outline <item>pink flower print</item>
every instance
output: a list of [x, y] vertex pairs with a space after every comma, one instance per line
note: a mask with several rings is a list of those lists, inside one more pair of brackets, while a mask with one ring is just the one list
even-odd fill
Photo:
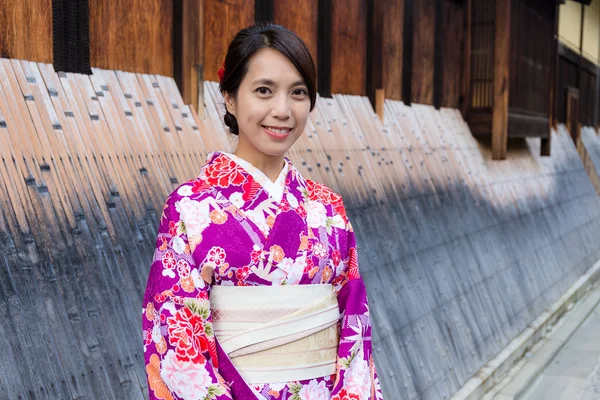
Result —
[[319, 242], [314, 245], [313, 250], [314, 255], [321, 259], [325, 258], [326, 257], [328, 252], [326, 247], [323, 243]]
[[248, 276], [250, 272], [250, 270], [249, 266], [243, 266], [245, 267], [238, 268], [236, 271], [236, 278], [240, 281], [244, 281]]
[[201, 400], [205, 398], [208, 393], [208, 387], [212, 384], [212, 380], [207, 368], [205, 366], [205, 362], [201, 363], [191, 362], [179, 360], [176, 356], [173, 350], [169, 350], [162, 362], [160, 374], [167, 387], [176, 394], [179, 398], [193, 400]]
[[325, 381], [318, 382], [314, 379], [310, 381], [308, 385], [304, 385], [298, 394], [299, 398], [302, 400], [329, 400], [331, 394], [326, 385]]
[[224, 249], [220, 247], [216, 246], [215, 246], [210, 249], [208, 253], [207, 260], [209, 262], [213, 262], [216, 266], [220, 266], [222, 262], [226, 261], [225, 260], [226, 254]]
[[181, 278], [185, 278], [189, 276], [190, 272], [190, 267], [188, 262], [184, 260], [179, 260], [177, 263], [177, 271], [179, 275]]

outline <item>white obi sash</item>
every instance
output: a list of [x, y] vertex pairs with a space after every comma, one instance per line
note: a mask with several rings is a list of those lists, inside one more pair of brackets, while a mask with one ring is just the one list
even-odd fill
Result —
[[237, 287], [233, 286], [212, 286], [210, 296], [214, 333], [222, 348], [226, 352], [241, 375], [248, 384], [286, 382], [316, 378], [336, 374], [336, 361], [339, 338], [338, 326], [339, 314], [337, 297], [331, 284], [325, 285], [298, 285]]

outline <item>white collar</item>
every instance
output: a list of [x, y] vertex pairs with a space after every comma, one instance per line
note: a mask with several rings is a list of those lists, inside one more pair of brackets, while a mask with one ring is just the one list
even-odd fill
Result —
[[261, 170], [257, 168], [247, 161], [231, 153], [221, 152], [234, 161], [248, 172], [252, 176], [255, 181], [261, 185], [274, 200], [278, 203], [282, 200], [288, 171], [289, 167], [286, 161], [275, 182], [271, 181]]

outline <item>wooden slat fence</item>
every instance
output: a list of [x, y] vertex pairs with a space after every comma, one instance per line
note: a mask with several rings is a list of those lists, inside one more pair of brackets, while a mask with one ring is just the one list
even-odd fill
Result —
[[[600, 255], [600, 200], [567, 133], [561, 129], [552, 140], [552, 158], [540, 158], [537, 141], [526, 139], [513, 144], [507, 161], [491, 162], [491, 149], [474, 140], [459, 111], [385, 101], [385, 123], [380, 122], [365, 96], [337, 96], [319, 99], [305, 132], [288, 155], [302, 173], [342, 193], [359, 237], [361, 269], [368, 286], [375, 329], [376, 357], [384, 390], [389, 399], [447, 399], [574, 282]], [[196, 176], [209, 151], [233, 149], [235, 141], [222, 124], [223, 106], [215, 83], [205, 83], [205, 120], [184, 104], [172, 78], [95, 69], [92, 76], [56, 73], [49, 64], [0, 59], [0, 349], [0, 398], [17, 399], [145, 399], [147, 387], [141, 344], [141, 300], [154, 247], [156, 228], [165, 197], [181, 183]]]

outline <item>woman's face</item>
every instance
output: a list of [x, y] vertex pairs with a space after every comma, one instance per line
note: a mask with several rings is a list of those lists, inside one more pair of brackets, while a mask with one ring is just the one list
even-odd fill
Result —
[[257, 52], [248, 62], [248, 70], [239, 87], [235, 98], [225, 94], [226, 103], [228, 111], [236, 117], [239, 129], [239, 140], [238, 149], [248, 156], [259, 156], [279, 157], [284, 155], [304, 131], [310, 110], [310, 101], [307, 88], [299, 72], [289, 60], [279, 52], [270, 48], [266, 48]]

